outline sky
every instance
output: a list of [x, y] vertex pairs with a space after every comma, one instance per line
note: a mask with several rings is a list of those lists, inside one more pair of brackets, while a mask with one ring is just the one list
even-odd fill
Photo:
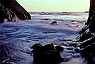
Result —
[[29, 12], [81, 12], [88, 11], [89, 10], [90, 0], [16, 0]]

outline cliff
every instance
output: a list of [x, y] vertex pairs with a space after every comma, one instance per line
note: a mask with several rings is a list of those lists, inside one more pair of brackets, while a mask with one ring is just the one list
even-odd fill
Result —
[[86, 22], [84, 27], [83, 28], [80, 32], [80, 36], [78, 37], [78, 41], [81, 42], [80, 45], [79, 44], [81, 54], [86, 57], [86, 58], [90, 63], [91, 64], [95, 64], [95, 59], [94, 61], [95, 57], [95, 0], [90, 0], [90, 4], [89, 15], [87, 22]]
[[12, 18], [15, 16], [19, 18], [20, 20], [24, 20], [27, 19], [27, 20], [31, 19], [31, 17], [27, 11], [15, 0], [0, 0], [0, 23], [2, 23], [5, 18], [9, 20], [7, 21], [12, 21]]

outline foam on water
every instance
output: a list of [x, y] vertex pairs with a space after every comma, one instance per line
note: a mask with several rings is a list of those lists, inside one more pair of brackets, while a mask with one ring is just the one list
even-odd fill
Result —
[[[87, 64], [84, 61], [84, 60], [79, 53], [75, 52], [73, 47], [70, 45], [73, 43], [75, 43], [76, 39], [76, 38], [79, 34], [78, 33], [82, 28], [85, 22], [82, 22], [82, 21], [86, 21], [86, 17], [85, 20], [84, 19], [84, 17], [82, 15], [78, 17], [76, 17], [75, 15], [69, 16], [71, 15], [43, 15], [35, 14], [37, 15], [33, 14], [35, 15], [32, 14], [33, 18], [33, 20], [23, 20], [20, 22], [6, 22], [2, 24], [0, 24], [0, 43], [1, 43], [0, 45], [6, 43], [11, 43], [15, 45], [14, 48], [17, 49], [15, 52], [14, 51], [12, 57], [15, 57], [20, 59], [16, 62], [13, 63], [20, 64], [33, 64], [33, 57], [31, 51], [33, 49], [29, 48], [36, 43], [40, 43], [44, 45], [50, 43], [55, 42], [55, 43], [60, 45], [64, 47], [64, 51], [62, 53], [61, 51], [61, 56], [65, 59], [67, 60], [64, 62], [58, 63], [61, 64]], [[57, 24], [50, 24], [54, 21], [57, 21]], [[42, 20], [44, 19], [50, 19], [48, 20]], [[79, 21], [80, 20], [81, 17], [81, 21]], [[73, 20], [73, 21], [71, 20], [72, 18]], [[19, 50], [20, 52], [17, 51]], [[9, 61], [11, 62], [10, 59]], [[79, 18], [79, 20], [77, 19]]]

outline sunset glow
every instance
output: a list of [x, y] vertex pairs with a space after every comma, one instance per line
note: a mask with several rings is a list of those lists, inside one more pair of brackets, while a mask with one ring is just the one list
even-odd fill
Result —
[[79, 12], [88, 11], [89, 9], [90, 0], [18, 0], [18, 1], [27, 11], [34, 12], [61, 12], [65, 11], [74, 12]]

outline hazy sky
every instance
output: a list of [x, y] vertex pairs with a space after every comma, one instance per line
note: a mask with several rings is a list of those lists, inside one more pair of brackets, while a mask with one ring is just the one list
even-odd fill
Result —
[[69, 11], [73, 11], [73, 12], [77, 11], [78, 12], [90, 10], [89, 9], [90, 2], [89, 4], [90, 0], [17, 0], [27, 11], [36, 12], [58, 12]]

